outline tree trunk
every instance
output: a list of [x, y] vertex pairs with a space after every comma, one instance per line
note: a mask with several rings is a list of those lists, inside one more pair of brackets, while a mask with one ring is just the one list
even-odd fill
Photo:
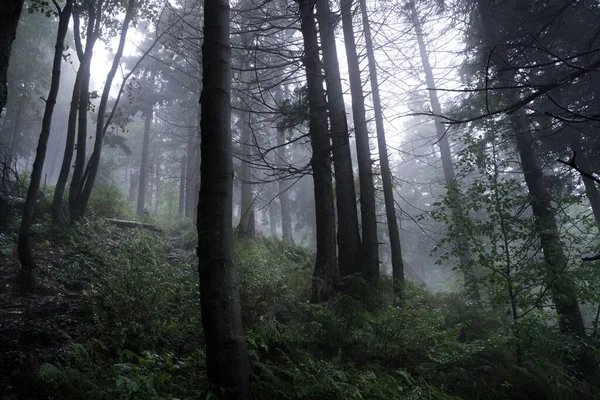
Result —
[[363, 276], [368, 279], [379, 278], [379, 263], [377, 229], [375, 194], [372, 165], [364, 99], [360, 70], [352, 22], [352, 0], [342, 0], [340, 4], [342, 12], [342, 18], [346, 55], [348, 62], [349, 75], [356, 142], [360, 189], [360, 199], [362, 230], [361, 262]]
[[88, 129], [88, 114], [90, 70], [94, 47], [99, 34], [102, 9], [101, 8], [101, 3], [98, 4], [98, 11], [95, 4], [90, 3], [88, 10], [85, 51], [82, 49], [81, 40], [81, 36], [79, 25], [79, 18], [74, 18], [74, 31], [75, 45], [80, 63], [79, 71], [82, 71], [81, 84], [81, 90], [79, 94], [78, 115], [77, 138], [75, 162], [69, 190], [69, 212], [71, 221], [76, 220], [80, 217], [78, 206], [80, 201], [81, 189], [86, 159], [86, 152]]
[[16, 37], [16, 33], [24, 1], [22, 0], [3, 0], [0, 4], [0, 117], [7, 101], [8, 95], [7, 83], [9, 63], [13, 41]]
[[185, 186], [186, 182], [187, 162], [187, 155], [184, 151], [184, 153], [181, 160], [180, 171], [179, 194], [178, 215], [182, 218], [185, 214]]
[[476, 287], [477, 279], [472, 267], [466, 229], [462, 221], [463, 215], [463, 211], [460, 206], [460, 196], [455, 178], [455, 175], [449, 143], [447, 135], [441, 119], [442, 112], [441, 107], [436, 90], [436, 86], [425, 43], [421, 24], [414, 3], [411, 3], [411, 18], [414, 26], [420, 54], [427, 84], [431, 107], [434, 117], [434, 122], [440, 150], [445, 181], [449, 194], [454, 196], [451, 209], [454, 223], [456, 227], [457, 240], [457, 245], [459, 256], [460, 268], [463, 274], [465, 290], [471, 300], [477, 301], [481, 299], [479, 292]]
[[381, 103], [374, 50], [371, 36], [370, 23], [367, 13], [366, 4], [362, 0], [361, 7], [363, 24], [364, 28], [369, 70], [370, 83], [372, 94], [374, 109], [375, 120], [381, 171], [387, 224], [390, 244], [392, 265], [392, 273], [394, 281], [394, 287], [395, 293], [400, 293], [405, 277], [399, 230], [395, 208], [395, 203], [393, 194], [392, 173], [389, 164]]
[[199, 157], [199, 151], [197, 137], [197, 130], [198, 128], [195, 122], [190, 128], [186, 150], [187, 154], [186, 189], [185, 212], [185, 216], [195, 221], [195, 212], [198, 202], [198, 192], [197, 188], [198, 174], [197, 172], [200, 166]]
[[[284, 179], [279, 179], [278, 188], [279, 193], [278, 195], [281, 211], [282, 240], [286, 243], [292, 243], [293, 241], [292, 221], [291, 214], [291, 209], [288, 192], [289, 188]], [[285, 141], [285, 129], [278, 129], [277, 142], [277, 166], [282, 169], [287, 161]]]
[[106, 110], [108, 102], [108, 98], [114, 77], [120, 64], [129, 26], [134, 14], [136, 4], [136, 0], [129, 0], [121, 31], [119, 43], [111, 68], [108, 73], [98, 109], [96, 127], [96, 134], [93, 151], [84, 174], [84, 178], [81, 183], [80, 196], [78, 204], [76, 217], [81, 218], [84, 214], [92, 191], [99, 166], [105, 129], [104, 123], [106, 114]]
[[[529, 196], [546, 263], [546, 281], [550, 288], [550, 292], [560, 320], [560, 328], [563, 333], [585, 338], [586, 334], [582, 317], [576, 295], [576, 287], [568, 274], [567, 263], [555, 218], [555, 214], [551, 201], [551, 197], [547, 189], [542, 169], [530, 137], [528, 117], [524, 110], [520, 109], [510, 114], [510, 121], [513, 132], [516, 137], [517, 149], [521, 159], [521, 165], [529, 192]], [[478, 4], [489, 49], [495, 48], [497, 44], [497, 29], [494, 17], [494, 5], [488, 0], [479, 0]], [[506, 68], [502, 60], [495, 57], [490, 61], [501, 69], [498, 73], [499, 82], [512, 82], [511, 68]], [[508, 91], [506, 100], [511, 104], [517, 104], [520, 98], [517, 90]]]
[[155, 188], [154, 209], [154, 215], [156, 216], [158, 212], [159, 200], [161, 193], [160, 169], [160, 164], [158, 160], [155, 164], [155, 168], [154, 183]]
[[316, 0], [317, 20], [319, 24], [327, 91], [327, 101], [331, 131], [333, 163], [334, 167], [338, 230], [337, 232], [338, 259], [341, 278], [361, 271], [359, 261], [361, 244], [356, 203], [355, 186], [349, 140], [349, 135], [337, 52], [335, 40], [335, 23], [337, 19], [330, 9], [329, 0]]
[[[54, 194], [52, 206], [52, 215], [55, 222], [63, 224], [65, 219], [63, 213], [63, 201], [66, 185], [71, 168], [75, 142], [75, 135], [77, 124], [77, 118], [84, 70], [81, 65], [77, 73], [72, 93], [70, 109], [68, 119], [66, 144], [60, 171]], [[75, 14], [73, 18], [79, 18]]]
[[[241, 148], [242, 150], [241, 159], [241, 218], [237, 230], [238, 238], [255, 238], [255, 224], [254, 197], [252, 191], [252, 169], [251, 164], [252, 150], [251, 119], [251, 115], [249, 111], [243, 111], [241, 117], [242, 121], [241, 138]], [[246, 75], [243, 71], [242, 76]]]
[[[269, 218], [270, 230], [271, 238], [276, 239], [278, 236], [277, 228], [278, 222], [277, 223], [278, 216], [276, 204], [273, 200], [268, 206]], [[277, 192], [277, 184], [273, 182], [274, 183], [270, 183], [272, 190], [274, 196]]]
[[145, 117], [144, 130], [141, 159], [139, 180], [136, 212], [138, 216], [143, 215], [145, 206], [146, 196], [146, 185], [148, 178], [148, 169], [149, 147], [150, 134], [153, 115], [153, 110], [150, 106], [144, 113]]
[[18, 240], [18, 254], [22, 267], [19, 278], [20, 283], [25, 290], [35, 292], [37, 285], [37, 270], [31, 253], [30, 242], [30, 232], [35, 206], [39, 192], [41, 179], [52, 122], [53, 113], [60, 85], [61, 65], [65, 39], [73, 6], [73, 0], [67, 0], [63, 10], [59, 10], [59, 20], [52, 73], [51, 84], [42, 122], [42, 127], [38, 143], [33, 169], [31, 175], [26, 202], [22, 217]]
[[226, 388], [223, 392], [216, 390], [220, 398], [229, 399], [249, 400], [253, 398], [250, 382], [250, 364], [241, 321], [241, 308], [237, 286], [237, 277], [233, 259], [232, 205], [233, 171], [231, 125], [231, 58], [229, 6], [228, 0], [215, 0], [204, 2], [204, 39], [202, 47], [203, 90], [201, 97], [201, 184], [198, 209], [198, 250], [202, 320], [206, 345], [206, 362], [208, 378], [218, 387]]
[[340, 278], [336, 257], [335, 228], [335, 214], [333, 196], [333, 187], [331, 174], [330, 145], [326, 115], [327, 105], [324, 100], [323, 85], [323, 76], [321, 72], [318, 48], [318, 41], [314, 15], [311, 0], [300, 0], [301, 29], [303, 37], [304, 51], [303, 61], [306, 71], [309, 107], [310, 111], [309, 127], [312, 150], [311, 164], [314, 184], [314, 188], [316, 223], [316, 240], [317, 250], [315, 268], [313, 276], [312, 301], [316, 303], [328, 300], [334, 294]]

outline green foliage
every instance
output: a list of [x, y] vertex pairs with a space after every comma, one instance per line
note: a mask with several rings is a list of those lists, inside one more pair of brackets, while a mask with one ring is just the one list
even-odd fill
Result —
[[282, 242], [265, 239], [257, 239], [256, 241], [246, 240], [241, 240], [236, 243], [234, 257], [238, 271], [240, 286], [240, 295], [241, 301], [244, 306], [244, 323], [251, 326], [268, 320], [279, 319], [285, 319], [288, 314], [309, 296], [311, 268], [311, 255], [305, 250], [299, 247], [287, 245]]
[[[537, 317], [522, 320], [528, 335], [520, 338], [523, 345], [528, 347], [526, 363], [517, 367], [514, 356], [514, 339], [502, 310], [492, 312], [470, 304], [460, 295], [433, 294], [408, 282], [401, 302], [393, 298], [391, 281], [384, 279], [375, 285], [354, 275], [345, 280], [342, 292], [325, 304], [309, 304], [313, 256], [306, 249], [263, 238], [236, 242], [235, 254], [247, 341], [252, 364], [254, 391], [258, 399], [523, 399], [527, 398], [570, 399], [590, 398], [589, 388], [566, 373], [560, 357], [568, 346], [576, 347]], [[78, 248], [78, 254], [67, 258], [64, 267], [71, 277], [94, 276], [86, 293], [93, 314], [85, 329], [85, 341], [72, 347], [69, 356], [60, 364], [44, 364], [38, 372], [38, 392], [62, 398], [134, 399], [212, 398], [211, 388], [206, 378], [195, 267], [167, 257], [170, 246], [163, 237], [140, 230], [123, 230], [92, 220], [76, 226], [73, 234], [64, 236]], [[194, 232], [193, 225], [181, 222], [181, 227]]]
[[109, 218], [126, 219], [133, 219], [134, 215], [128, 202], [123, 195], [115, 181], [107, 181], [100, 185], [96, 186], [92, 192], [88, 205], [89, 215]]

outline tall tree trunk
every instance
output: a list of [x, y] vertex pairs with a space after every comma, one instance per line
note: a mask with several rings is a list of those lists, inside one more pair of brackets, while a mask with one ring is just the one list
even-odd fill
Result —
[[[560, 319], [561, 332], [585, 338], [586, 334], [583, 321], [576, 295], [577, 291], [575, 286], [568, 273], [567, 263], [555, 218], [555, 213], [551, 201], [551, 197], [547, 189], [542, 169], [529, 133], [529, 123], [527, 114], [521, 109], [510, 114], [510, 122], [515, 137], [525, 179], [529, 192], [529, 196], [546, 263], [546, 281], [550, 288], [550, 292]], [[489, 49], [497, 48], [497, 28], [494, 16], [494, 4], [489, 0], [478, 0], [478, 5]], [[499, 66], [498, 79], [502, 82], [513, 82], [511, 68], [507, 68], [503, 61], [494, 56], [491, 64]], [[508, 91], [506, 99], [510, 104], [517, 104], [520, 98], [517, 90]]]
[[411, 18], [414, 26], [421, 59], [426, 79], [430, 101], [432, 111], [434, 115], [434, 122], [440, 150], [445, 182], [448, 189], [449, 195], [453, 195], [451, 211], [456, 228], [457, 240], [456, 238], [461, 272], [463, 273], [465, 290], [471, 300], [481, 300], [479, 292], [476, 287], [477, 281], [476, 276], [472, 268], [466, 229], [462, 221], [463, 215], [463, 211], [460, 206], [460, 196], [456, 181], [451, 152], [447, 135], [441, 119], [442, 112], [441, 107], [436, 90], [436, 86], [425, 43], [421, 23], [414, 4], [415, 3], [411, 3]]
[[[279, 193], [278, 195], [281, 211], [282, 238], [285, 243], [292, 243], [293, 241], [292, 221], [291, 214], [291, 209], [288, 190], [289, 188], [284, 179], [279, 179], [278, 184], [278, 189]], [[285, 129], [278, 128], [277, 137], [277, 161], [276, 165], [280, 168], [284, 167], [287, 161], [285, 141]]]
[[155, 163], [155, 167], [154, 184], [155, 188], [154, 209], [154, 215], [156, 216], [158, 212], [159, 200], [161, 193], [160, 171], [160, 164], [159, 160]]
[[379, 263], [377, 229], [375, 194], [372, 165], [364, 99], [360, 70], [352, 21], [352, 0], [342, 0], [340, 4], [342, 15], [343, 30], [348, 67], [356, 142], [360, 187], [360, 199], [362, 230], [362, 240], [361, 253], [362, 273], [365, 278], [372, 279], [379, 277]]
[[24, 1], [22, 0], [3, 0], [0, 4], [0, 117], [7, 101], [8, 95], [7, 83], [9, 63], [13, 41], [16, 37], [16, 33]]
[[39, 139], [24, 210], [23, 211], [18, 240], [18, 254], [22, 267], [19, 279], [20, 283], [25, 290], [35, 292], [37, 285], [37, 270], [31, 253], [30, 242], [30, 232], [35, 206], [39, 192], [41, 179], [52, 122], [53, 113], [60, 85], [61, 65], [65, 39], [73, 6], [73, 0], [67, 0], [63, 9], [59, 10], [59, 22], [53, 64], [51, 84], [42, 122], [42, 127]]
[[[252, 168], [251, 164], [252, 150], [251, 119], [251, 115], [249, 111], [243, 111], [241, 117], [242, 121], [241, 136], [241, 150], [242, 148], [241, 160], [241, 218], [237, 229], [238, 237], [243, 238], [255, 238], [255, 223], [254, 200], [252, 189]], [[242, 75], [244, 78], [247, 74], [242, 71]], [[246, 82], [243, 78], [241, 82]], [[242, 107], [248, 107], [246, 104]]]
[[318, 50], [318, 41], [312, 4], [312, 0], [300, 0], [301, 29], [303, 37], [304, 51], [303, 61], [306, 71], [309, 107], [310, 111], [309, 127], [312, 150], [311, 162], [314, 185], [316, 223], [316, 238], [317, 250], [315, 268], [313, 276], [312, 301], [316, 303], [325, 301], [334, 294], [340, 278], [336, 257], [335, 226], [335, 214], [333, 196], [333, 187], [331, 173], [330, 146], [326, 115], [327, 105], [324, 100], [323, 83]]
[[186, 182], [187, 162], [187, 155], [185, 151], [181, 159], [180, 172], [179, 192], [178, 215], [182, 218], [185, 214], [185, 186]]
[[148, 172], [149, 144], [151, 127], [153, 115], [153, 110], [150, 106], [144, 113], [145, 117], [144, 130], [141, 159], [139, 180], [136, 212], [138, 216], [143, 215], [145, 206], [146, 196], [146, 185], [148, 178]]
[[351, 274], [360, 272], [360, 255], [361, 241], [359, 233], [359, 229], [354, 178], [349, 140], [349, 135], [337, 52], [335, 40], [335, 24], [337, 19], [330, 9], [329, 0], [316, 0], [317, 20], [319, 25], [323, 59], [323, 65], [325, 72], [330, 125], [331, 129], [333, 163], [334, 167], [338, 230], [337, 231], [338, 258], [340, 274], [342, 278]]
[[129, 0], [126, 11], [121, 30], [119, 43], [111, 68], [108, 73], [98, 109], [96, 128], [96, 134], [93, 151], [85, 171], [80, 190], [80, 196], [77, 208], [76, 218], [80, 218], [84, 215], [95, 181], [100, 161], [105, 130], [104, 124], [109, 95], [113, 80], [119, 66], [126, 40], [128, 29], [131, 21], [133, 17], [136, 4], [136, 0]]
[[[275, 239], [278, 237], [277, 226], [278, 215], [276, 205], [277, 204], [273, 201], [268, 205], [269, 218], [270, 230], [271, 238]], [[274, 196], [277, 192], [277, 184], [273, 182], [270, 185], [272, 189], [272, 193]]]
[[393, 191], [392, 174], [389, 163], [381, 103], [377, 73], [377, 67], [371, 35], [370, 22], [367, 13], [366, 3], [361, 0], [361, 8], [368, 62], [370, 82], [374, 111], [382, 180], [386, 213], [386, 219], [388, 230], [390, 244], [392, 265], [392, 271], [395, 292], [399, 293], [404, 282], [405, 277], [398, 222], [397, 221]]
[[197, 223], [199, 240], [198, 248], [202, 321], [206, 343], [207, 376], [216, 386], [226, 388], [224, 392], [216, 392], [224, 399], [249, 400], [253, 398], [250, 382], [250, 364], [241, 321], [241, 308], [237, 285], [237, 278], [233, 257], [232, 205], [233, 179], [232, 141], [231, 132], [231, 58], [229, 6], [228, 0], [204, 1], [204, 39], [202, 47], [203, 89], [201, 99], [201, 181]]
[[186, 189], [185, 212], [185, 216], [195, 221], [195, 212], [198, 203], [197, 199], [198, 193], [197, 187], [198, 175], [198, 171], [200, 166], [199, 157], [200, 154], [197, 137], [198, 133], [198, 128], [197, 123], [190, 124], [190, 127], [186, 151], [187, 164], [186, 179]]
[[16, 163], [17, 159], [17, 144], [19, 140], [21, 132], [21, 119], [25, 104], [26, 96], [21, 96], [19, 103], [16, 110], [12, 133], [11, 142], [9, 149], [8, 155], [9, 159]]
[[[77, 129], [77, 139], [75, 159], [75, 163], [70, 183], [68, 203], [69, 203], [69, 212], [71, 220], [76, 220], [80, 217], [78, 207], [80, 200], [81, 188], [86, 160], [86, 153], [88, 129], [88, 110], [89, 96], [90, 70], [94, 47], [99, 34], [100, 28], [102, 9], [102, 1], [95, 4], [90, 2], [88, 8], [85, 51], [82, 47], [79, 18], [74, 18], [74, 34], [76, 50], [80, 61], [81, 81], [81, 86], [79, 96], [77, 116], [78, 120]], [[70, 114], [70, 118], [75, 116]]]
[[[65, 219], [63, 213], [63, 203], [64, 193], [71, 168], [75, 142], [75, 135], [77, 124], [77, 119], [80, 96], [84, 70], [80, 65], [73, 88], [67, 126], [67, 135], [64, 153], [58, 180], [55, 188], [52, 206], [52, 215], [55, 222], [62, 224]], [[74, 19], [79, 17], [74, 15]]]

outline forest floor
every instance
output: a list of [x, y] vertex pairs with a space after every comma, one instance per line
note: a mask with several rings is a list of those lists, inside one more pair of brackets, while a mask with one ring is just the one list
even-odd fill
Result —
[[83, 287], [78, 281], [59, 285], [51, 284], [48, 279], [52, 268], [60, 264], [67, 254], [67, 249], [56, 247], [47, 242], [43, 251], [37, 251], [36, 257], [40, 272], [41, 284], [39, 292], [33, 295], [22, 292], [15, 283], [20, 262], [14, 253], [6, 257], [0, 257], [0, 399], [35, 398], [35, 388], [31, 387], [32, 378], [40, 364], [47, 362], [60, 362], [64, 357], [69, 346], [80, 338], [85, 325], [80, 322], [90, 313], [84, 302]]

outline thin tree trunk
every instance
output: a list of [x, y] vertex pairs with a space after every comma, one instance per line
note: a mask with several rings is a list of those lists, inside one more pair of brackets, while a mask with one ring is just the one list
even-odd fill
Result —
[[7, 101], [8, 95], [7, 83], [9, 63], [13, 41], [16, 37], [17, 29], [24, 1], [22, 0], [3, 0], [0, 4], [0, 117]]
[[368, 61], [369, 73], [374, 110], [377, 137], [385, 205], [386, 213], [386, 218], [390, 243], [392, 266], [392, 273], [394, 281], [394, 287], [395, 293], [400, 293], [402, 287], [405, 279], [404, 267], [399, 230], [396, 214], [393, 192], [392, 175], [389, 163], [381, 103], [377, 73], [377, 69], [371, 35], [370, 24], [367, 13], [366, 4], [362, 0], [361, 5], [362, 17]]
[[90, 2], [88, 9], [88, 16], [87, 23], [85, 52], [82, 48], [81, 41], [81, 35], [79, 25], [79, 18], [74, 19], [74, 28], [75, 46], [80, 62], [79, 68], [82, 72], [81, 83], [81, 90], [79, 94], [78, 109], [77, 143], [76, 146], [75, 163], [69, 189], [69, 214], [72, 221], [76, 220], [80, 217], [78, 207], [80, 201], [81, 189], [86, 159], [86, 153], [88, 129], [88, 113], [90, 70], [94, 47], [99, 34], [102, 9], [102, 1], [95, 5]]
[[317, 250], [315, 267], [313, 278], [312, 301], [316, 303], [328, 300], [335, 292], [340, 279], [338, 266], [336, 260], [335, 225], [335, 214], [333, 196], [333, 187], [331, 173], [330, 146], [326, 115], [327, 105], [324, 100], [323, 89], [323, 77], [321, 71], [318, 49], [318, 41], [314, 15], [311, 0], [301, 0], [300, 5], [301, 24], [304, 46], [304, 54], [303, 61], [306, 71], [310, 115], [309, 124], [312, 152], [311, 162], [314, 185], [316, 223], [316, 238]]
[[[278, 195], [281, 211], [282, 240], [286, 243], [292, 243], [293, 241], [292, 221], [291, 214], [291, 208], [289, 199], [288, 188], [284, 179], [279, 179], [278, 184], [278, 189], [279, 193]], [[285, 142], [285, 129], [278, 129], [277, 140], [277, 161], [276, 165], [282, 169], [287, 161]]]
[[204, 2], [204, 39], [202, 47], [203, 90], [201, 100], [201, 184], [198, 209], [198, 250], [202, 320], [206, 345], [206, 362], [208, 378], [218, 387], [226, 388], [224, 392], [217, 391], [220, 398], [229, 399], [249, 400], [253, 398], [250, 382], [250, 364], [241, 321], [241, 308], [237, 286], [237, 277], [233, 259], [232, 205], [233, 171], [231, 125], [231, 58], [229, 6], [228, 0], [215, 0]]
[[[275, 202], [271, 202], [268, 207], [269, 217], [270, 230], [271, 238], [275, 239], [278, 237], [277, 228], [278, 222], [277, 224], [278, 215]], [[272, 189], [272, 193], [275, 194], [277, 193], [277, 184], [273, 182], [270, 184]]]
[[53, 113], [60, 85], [61, 65], [65, 39], [73, 6], [73, 0], [67, 0], [63, 9], [59, 11], [59, 22], [53, 62], [51, 85], [45, 108], [40, 135], [26, 200], [25, 207], [23, 211], [18, 240], [18, 254], [22, 267], [19, 279], [21, 285], [26, 290], [34, 292], [37, 286], [37, 270], [31, 253], [30, 242], [30, 232], [35, 206], [39, 192], [41, 179], [52, 122]]
[[[546, 282], [551, 290], [551, 295], [560, 319], [560, 328], [563, 333], [574, 335], [582, 339], [586, 337], [585, 328], [576, 295], [577, 289], [568, 274], [567, 263], [555, 218], [555, 213], [551, 201], [551, 197], [547, 189], [542, 169], [529, 134], [529, 123], [527, 114], [521, 109], [510, 114], [510, 122], [515, 137], [525, 179], [529, 192], [529, 196], [547, 266], [546, 271]], [[478, 5], [486, 36], [488, 48], [495, 48], [497, 44], [497, 29], [494, 17], [494, 4], [487, 0], [479, 0]], [[501, 67], [498, 78], [503, 82], [512, 81], [511, 68], [501, 69], [505, 66], [503, 61], [494, 57], [492, 63]], [[519, 94], [517, 90], [508, 91], [507, 98], [508, 104], [516, 104], [519, 100]]]
[[136, 212], [138, 216], [143, 215], [145, 206], [146, 196], [146, 184], [148, 177], [148, 169], [149, 147], [150, 134], [153, 115], [153, 110], [150, 106], [145, 112], [144, 134], [143, 138], [139, 180]]
[[125, 44], [126, 39], [129, 26], [134, 14], [136, 4], [136, 0], [129, 0], [121, 31], [119, 43], [111, 68], [108, 73], [98, 109], [96, 128], [96, 134], [94, 148], [85, 172], [80, 191], [81, 194], [79, 200], [76, 217], [81, 218], [84, 214], [92, 191], [99, 166], [105, 129], [104, 124], [109, 95], [113, 80], [119, 66]]
[[197, 204], [197, 195], [198, 193], [196, 185], [197, 178], [200, 165], [199, 160], [199, 154], [198, 143], [196, 139], [198, 128], [195, 123], [190, 126], [190, 130], [188, 136], [187, 148], [186, 149], [187, 159], [186, 184], [185, 217], [195, 220], [194, 215]]
[[180, 171], [179, 194], [178, 215], [182, 218], [185, 214], [185, 187], [186, 183], [187, 161], [187, 155], [184, 151], [184, 153], [181, 160]]
[[360, 199], [362, 230], [361, 263], [363, 276], [368, 279], [374, 279], [379, 277], [379, 263], [377, 229], [375, 194], [372, 165], [363, 91], [358, 58], [352, 21], [352, 0], [342, 0], [340, 4], [342, 15], [343, 32], [348, 63], [350, 85], [356, 142], [360, 189]]
[[10, 160], [14, 161], [16, 164], [17, 158], [16, 154], [17, 152], [17, 147], [18, 139], [20, 135], [21, 131], [21, 117], [23, 110], [25, 106], [25, 96], [21, 96], [16, 112], [13, 127], [11, 142], [8, 155]]
[[[52, 206], [52, 215], [55, 222], [62, 224], [65, 219], [63, 213], [63, 203], [64, 193], [71, 168], [75, 142], [75, 135], [77, 124], [77, 119], [80, 95], [84, 69], [80, 68], [78, 70], [72, 92], [70, 109], [68, 119], [66, 144], [60, 171], [54, 194]], [[79, 17], [74, 14], [74, 19]]]
[[[252, 189], [252, 166], [250, 165], [252, 154], [251, 115], [249, 111], [243, 111], [241, 117], [242, 121], [241, 138], [241, 146], [242, 152], [241, 157], [241, 218], [237, 230], [238, 238], [255, 238], [255, 223], [254, 200]], [[242, 75], [244, 78], [247, 74], [242, 71]], [[243, 78], [242, 82], [248, 79]], [[248, 107], [247, 105], [242, 107]]]
[[337, 52], [335, 40], [335, 26], [336, 16], [331, 12], [329, 0], [316, 0], [316, 6], [322, 47], [323, 65], [325, 73], [330, 124], [331, 130], [333, 163], [334, 167], [338, 230], [337, 235], [338, 259], [341, 278], [356, 273], [360, 273], [360, 255], [361, 241], [359, 233], [358, 215], [357, 211], [355, 185], [349, 141], [349, 135]]
[[457, 244], [459, 255], [460, 268], [463, 274], [465, 290], [471, 300], [481, 300], [479, 292], [476, 287], [477, 281], [475, 274], [472, 268], [466, 230], [464, 224], [461, 220], [463, 216], [463, 211], [460, 206], [460, 196], [456, 181], [451, 152], [447, 135], [441, 119], [442, 112], [441, 107], [436, 90], [436, 86], [425, 43], [421, 24], [414, 3], [411, 3], [411, 17], [415, 30], [422, 63], [426, 79], [432, 111], [434, 115], [434, 122], [440, 150], [445, 181], [449, 194], [454, 196], [451, 209], [452, 215], [456, 226]]
[[155, 164], [155, 173], [154, 184], [155, 188], [154, 209], [154, 215], [156, 216], [158, 212], [159, 201], [159, 197], [161, 193], [160, 171], [160, 164], [158, 160]]

